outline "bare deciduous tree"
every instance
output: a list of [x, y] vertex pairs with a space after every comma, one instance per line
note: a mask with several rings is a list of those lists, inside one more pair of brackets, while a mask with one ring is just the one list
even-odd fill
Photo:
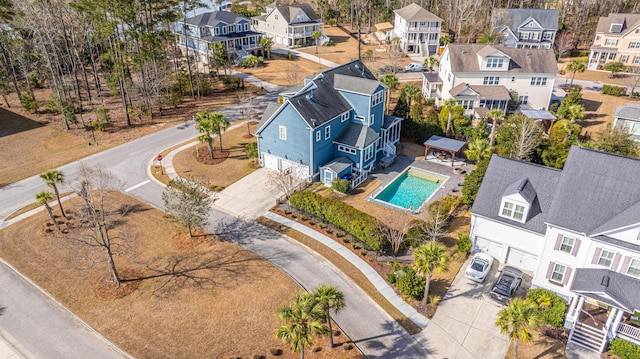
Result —
[[575, 48], [576, 44], [576, 40], [573, 34], [566, 30], [559, 33], [554, 41], [553, 48], [556, 55], [556, 59], [560, 59], [568, 54]]
[[267, 175], [267, 182], [273, 187], [279, 190], [287, 199], [291, 196], [301, 181], [301, 179], [295, 176], [291, 169], [285, 169], [287, 170], [279, 171], [271, 170]]
[[512, 157], [521, 160], [527, 160], [531, 154], [541, 143], [543, 131], [539, 123], [522, 115], [520, 118], [519, 125], [515, 134]]
[[640, 67], [636, 66], [627, 66], [625, 72], [626, 72], [624, 80], [625, 84], [630, 88], [629, 96], [633, 96], [634, 93], [640, 82]]
[[391, 244], [392, 254], [395, 257], [403, 246], [409, 239], [406, 235], [411, 225], [411, 218], [403, 215], [397, 215], [387, 219], [386, 223], [378, 222], [378, 229], [389, 243]]
[[439, 204], [431, 209], [426, 209], [424, 213], [423, 222], [421, 228], [422, 236], [423, 241], [439, 241], [446, 233], [446, 228], [449, 216], [449, 213], [446, 213], [441, 204]]
[[82, 210], [77, 212], [81, 223], [85, 224], [88, 230], [73, 238], [78, 242], [101, 251], [105, 255], [109, 270], [116, 285], [120, 285], [121, 281], [114, 259], [114, 255], [119, 254], [120, 244], [117, 237], [112, 236], [111, 230], [115, 227], [119, 218], [123, 216], [125, 212], [111, 207], [110, 196], [116, 193], [122, 186], [122, 182], [112, 173], [98, 166], [94, 168], [81, 164], [79, 172], [78, 183], [75, 188], [76, 193], [84, 201]]
[[176, 221], [186, 227], [190, 239], [193, 235], [192, 230], [193, 227], [202, 228], [208, 224], [209, 211], [212, 204], [217, 200], [212, 192], [204, 184], [179, 178], [170, 181], [162, 194], [162, 198], [164, 203], [166, 212]]

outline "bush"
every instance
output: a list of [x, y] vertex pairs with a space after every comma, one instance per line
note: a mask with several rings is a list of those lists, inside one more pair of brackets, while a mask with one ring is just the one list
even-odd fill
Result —
[[100, 119], [97, 119], [93, 121], [92, 120], [91, 125], [95, 131], [97, 131], [101, 132], [105, 130], [106, 130], [107, 123]]
[[476, 169], [470, 172], [465, 178], [463, 182], [462, 195], [462, 203], [469, 205], [472, 204], [475, 199], [485, 174], [489, 164], [489, 159], [478, 161]]
[[264, 61], [264, 58], [260, 56], [260, 57], [253, 55], [251, 55], [244, 59], [242, 63], [242, 67], [257, 67], [263, 65]]
[[293, 55], [289, 50], [287, 53], [287, 59], [290, 61], [294, 60], [293, 59]]
[[604, 86], [603, 84], [601, 93], [616, 96], [626, 96], [626, 92], [627, 92], [626, 88], [617, 86], [605, 85]]
[[277, 348], [271, 347], [269, 350], [271, 355], [277, 356], [282, 355], [282, 350]]
[[540, 312], [545, 324], [558, 328], [563, 327], [567, 308], [566, 303], [560, 296], [549, 290], [541, 288], [536, 288], [528, 291], [526, 297], [527, 298], [537, 303], [540, 307]]
[[20, 96], [20, 101], [22, 106], [25, 111], [36, 112], [38, 108], [38, 104], [34, 97], [29, 94], [30, 93], [24, 92], [23, 92], [21, 98]]
[[417, 274], [414, 268], [406, 265], [402, 270], [403, 274], [397, 275], [396, 278], [396, 286], [401, 293], [406, 296], [420, 300], [424, 294], [425, 287], [426, 283], [426, 278]]
[[469, 234], [458, 231], [457, 234], [458, 235], [457, 250], [458, 253], [461, 253], [466, 255], [469, 254], [472, 246], [472, 242], [470, 241]]
[[616, 355], [624, 359], [640, 359], [640, 346], [637, 345], [625, 340], [619, 338], [615, 338], [609, 345], [609, 348], [612, 354]]
[[340, 178], [334, 178], [331, 185], [331, 188], [338, 192], [345, 193], [348, 191], [351, 183], [351, 181], [342, 179]]
[[345, 350], [349, 350], [353, 349], [353, 345], [349, 343], [344, 343], [343, 345], [343, 349]]
[[290, 197], [290, 204], [293, 206], [327, 221], [342, 230], [352, 235], [361, 242], [365, 243], [368, 248], [379, 252], [385, 249], [387, 243], [378, 229], [378, 222], [376, 218], [360, 211], [349, 205], [343, 202], [324, 197], [311, 191], [298, 191]]

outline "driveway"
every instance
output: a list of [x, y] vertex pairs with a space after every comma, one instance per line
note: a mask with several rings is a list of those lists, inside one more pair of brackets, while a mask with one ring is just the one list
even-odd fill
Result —
[[268, 183], [268, 169], [261, 167], [226, 188], [217, 195], [217, 199], [214, 204], [214, 208], [220, 209], [236, 216], [254, 219], [258, 217], [275, 205], [277, 199], [281, 194], [281, 190]]
[[[498, 327], [494, 325], [498, 312], [503, 306], [489, 298], [489, 292], [498, 274], [499, 263], [494, 262], [492, 269], [484, 283], [480, 284], [465, 279], [464, 273], [470, 261], [471, 255], [454, 280], [449, 290], [438, 307], [436, 313], [427, 326], [417, 338], [429, 352], [428, 358], [466, 359], [470, 358], [487, 359], [504, 359], [509, 346], [509, 340], [499, 332]], [[525, 280], [518, 293], [522, 292], [526, 284]]]

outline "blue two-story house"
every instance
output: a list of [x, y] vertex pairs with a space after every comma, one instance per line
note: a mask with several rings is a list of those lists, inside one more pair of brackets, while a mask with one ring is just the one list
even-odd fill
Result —
[[396, 146], [399, 141], [402, 118], [385, 115], [388, 87], [376, 79], [359, 59], [351, 62], [325, 71], [305, 80], [304, 84], [281, 94], [282, 104], [268, 106], [256, 130], [260, 162], [263, 167], [283, 171], [289, 171], [297, 177], [330, 185], [334, 178], [350, 178], [354, 188], [366, 178], [377, 162], [389, 163], [396, 157]]
[[177, 35], [177, 43], [183, 54], [186, 54], [188, 46], [190, 56], [195, 56], [197, 63], [209, 64], [210, 47], [211, 43], [221, 43], [226, 47], [229, 56], [234, 56], [240, 59], [249, 54], [262, 55], [262, 48], [259, 42], [261, 34], [251, 30], [251, 19], [226, 11], [213, 11], [199, 14], [176, 22], [174, 30]]

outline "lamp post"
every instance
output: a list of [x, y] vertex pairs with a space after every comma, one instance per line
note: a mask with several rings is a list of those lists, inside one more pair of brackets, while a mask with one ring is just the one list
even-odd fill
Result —
[[[95, 137], [94, 126], [93, 128], [92, 120], [93, 122], [92, 118], [88, 118], [90, 119], [88, 120], [90, 125], [93, 141], [94, 144], [97, 145], [98, 145], [97, 141]], [[91, 141], [89, 144], [91, 145]]]

